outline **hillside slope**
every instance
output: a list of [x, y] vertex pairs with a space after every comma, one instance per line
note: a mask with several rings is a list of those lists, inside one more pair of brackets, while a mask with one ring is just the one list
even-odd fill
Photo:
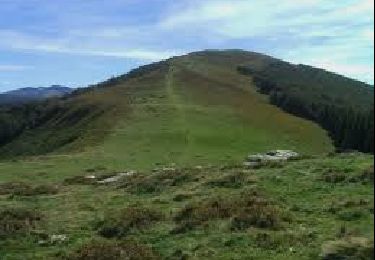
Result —
[[278, 148], [292, 149], [308, 154], [317, 154], [332, 151], [333, 147], [327, 133], [315, 123], [289, 114], [270, 104], [267, 96], [259, 93], [256, 85], [252, 83], [248, 76], [239, 71], [237, 67], [251, 65], [261, 70], [277, 60], [269, 56], [243, 51], [208, 51], [194, 53], [139, 68], [123, 76], [113, 78], [94, 87], [78, 91], [63, 99], [58, 100], [57, 105], [51, 103], [52, 111], [35, 126], [24, 129], [16, 136], [7, 141], [0, 149], [0, 156], [54, 154], [67, 154], [73, 152], [82, 152], [78, 156], [110, 159], [115, 164], [128, 165], [138, 167], [151, 167], [155, 164], [171, 163], [188, 164], [238, 160], [248, 153]]
[[249, 78], [257, 87], [260, 92], [270, 96], [270, 102], [289, 113], [314, 121], [327, 130], [334, 141], [336, 147], [340, 149], [352, 149], [372, 153], [374, 152], [374, 87], [362, 82], [350, 79], [346, 77], [308, 66], [302, 65], [296, 65], [277, 60], [269, 62], [266, 66], [261, 68], [248, 64], [237, 67], [241, 73], [251, 76]]

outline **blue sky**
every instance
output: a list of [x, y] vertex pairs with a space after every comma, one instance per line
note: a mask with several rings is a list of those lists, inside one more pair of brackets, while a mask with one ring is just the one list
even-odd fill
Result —
[[374, 3], [369, 0], [228, 0], [115, 0], [108, 1], [97, 0], [0, 0], [0, 92], [21, 87], [35, 87], [59, 84], [76, 87], [85, 86], [125, 72], [137, 66], [173, 56], [204, 49], [217, 49], [238, 48], [266, 53], [292, 62], [313, 65], [373, 84], [374, 80]]

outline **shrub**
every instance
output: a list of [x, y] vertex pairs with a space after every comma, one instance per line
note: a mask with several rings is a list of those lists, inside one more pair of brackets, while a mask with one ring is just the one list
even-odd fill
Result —
[[373, 203], [370, 202], [370, 200], [361, 199], [357, 199], [347, 200], [343, 199], [339, 201], [333, 201], [331, 205], [327, 208], [327, 211], [333, 214], [335, 214], [338, 219], [346, 221], [355, 221], [365, 216], [368, 212], [372, 213], [373, 211]]
[[6, 238], [10, 236], [21, 234], [26, 234], [30, 232], [35, 227], [36, 223], [42, 219], [41, 214], [37, 211], [28, 209], [20, 208], [6, 208], [4, 209], [0, 209], [0, 238]]
[[20, 189], [13, 192], [14, 195], [23, 196], [27, 196], [46, 195], [54, 195], [58, 193], [58, 187], [54, 185], [43, 184], [43, 185], [32, 186], [31, 188]]
[[371, 166], [363, 171], [361, 175], [359, 176], [359, 180], [365, 183], [375, 184], [374, 183], [374, 165]]
[[91, 185], [96, 183], [97, 182], [96, 178], [90, 178], [86, 176], [74, 176], [65, 179], [64, 182], [65, 185]]
[[181, 202], [189, 199], [192, 197], [192, 194], [178, 194], [174, 196], [173, 201], [177, 202]]
[[170, 168], [172, 169], [167, 169], [155, 171], [153, 174], [137, 174], [124, 177], [119, 187], [124, 188], [131, 192], [136, 194], [153, 193], [160, 192], [169, 187], [181, 186], [182, 185], [195, 180], [193, 175], [190, 171], [186, 169], [182, 170], [177, 170]]
[[338, 217], [340, 220], [349, 221], [355, 221], [362, 218], [364, 214], [364, 211], [359, 209], [355, 209], [357, 210], [345, 210], [338, 213]]
[[373, 242], [365, 238], [355, 237], [350, 237], [342, 240], [330, 241], [324, 244], [322, 248], [322, 252], [321, 256], [323, 260], [363, 260], [374, 259], [374, 247]]
[[180, 233], [185, 232], [203, 224], [207, 221], [221, 219], [231, 219], [231, 228], [234, 230], [242, 230], [250, 227], [267, 228], [278, 228], [281, 222], [280, 213], [279, 208], [269, 201], [260, 196], [258, 192], [247, 192], [231, 198], [221, 198], [221, 197], [210, 199], [206, 202], [198, 202], [188, 205], [177, 213], [174, 219], [178, 226], [171, 233]]
[[124, 237], [133, 230], [142, 230], [149, 227], [154, 223], [161, 220], [163, 216], [159, 211], [154, 210], [146, 208], [136, 207], [130, 207], [122, 210], [118, 212], [108, 214], [103, 220], [98, 222], [96, 226], [101, 236], [109, 238], [114, 237]]
[[154, 260], [161, 259], [151, 248], [146, 245], [133, 241], [129, 240], [120, 242], [116, 241], [100, 240], [95, 240], [83, 245], [77, 250], [68, 256], [67, 259], [74, 260]]
[[347, 175], [343, 174], [345, 173], [338, 172], [331, 170], [329, 170], [324, 173], [323, 174], [320, 179], [323, 181], [328, 182], [326, 183], [331, 183], [335, 184], [340, 183], [347, 181]]
[[29, 184], [23, 183], [5, 183], [0, 185], [0, 195], [5, 195], [7, 194], [21, 196], [26, 196], [47, 195], [53, 195], [58, 193], [58, 187], [54, 185], [45, 184], [33, 186]]
[[211, 187], [234, 188], [233, 189], [242, 187], [246, 182], [246, 176], [244, 173], [240, 172], [238, 173], [234, 173], [228, 174], [218, 179], [207, 182], [207, 185]]
[[279, 226], [280, 222], [279, 215], [278, 217], [279, 212], [278, 212], [277, 208], [267, 205], [267, 206], [260, 204], [255, 204], [250, 207], [245, 208], [234, 217], [231, 222], [231, 226], [233, 230], [244, 230], [251, 227], [266, 228], [275, 228]]
[[314, 231], [305, 229], [300, 231], [294, 230], [293, 232], [289, 231], [281, 232], [267, 232], [269, 231], [263, 232], [264, 231], [259, 232], [255, 231], [248, 234], [248, 235], [253, 241], [256, 247], [265, 250], [276, 250], [279, 252], [287, 250], [294, 253], [296, 248], [305, 248], [309, 246], [316, 241], [316, 234]]
[[[6, 183], [0, 183], [0, 195], [8, 195], [13, 193], [15, 191], [13, 190], [18, 190], [23, 188], [27, 185], [26, 184], [17, 182], [10, 182]], [[30, 187], [28, 184], [27, 187]]]

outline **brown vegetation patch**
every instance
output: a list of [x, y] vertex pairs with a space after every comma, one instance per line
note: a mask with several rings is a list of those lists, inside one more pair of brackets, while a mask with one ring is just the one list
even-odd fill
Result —
[[359, 180], [365, 183], [375, 184], [374, 183], [374, 165], [371, 165], [371, 166], [364, 170], [360, 176], [359, 175]]
[[5, 208], [0, 210], [0, 238], [8, 238], [6, 237], [22, 234], [28, 234], [31, 230], [35, 228], [36, 223], [42, 219], [42, 215], [38, 211], [34, 210], [27, 209], [21, 208]]
[[354, 183], [373, 184], [374, 182], [374, 165], [371, 166], [363, 170], [359, 173], [357, 173], [353, 174], [351, 169], [338, 170], [332, 169], [328, 169], [323, 173], [319, 179], [328, 183], [338, 184], [339, 183]]
[[10, 182], [8, 183], [4, 183], [0, 184], [0, 195], [7, 195], [26, 196], [47, 195], [53, 195], [58, 193], [58, 187], [55, 185], [46, 184], [38, 185], [34, 185], [34, 186], [29, 184], [18, 182]]
[[322, 253], [321, 255], [323, 260], [348, 259], [365, 260], [370, 259], [374, 259], [374, 245], [373, 241], [371, 241], [365, 238], [359, 237], [349, 237], [344, 239], [335, 241], [330, 241], [325, 243], [322, 248]]
[[179, 170], [171, 168], [172, 169], [164, 169], [158, 170], [151, 174], [136, 174], [123, 178], [119, 187], [124, 188], [128, 191], [135, 194], [154, 193], [163, 191], [165, 188], [172, 187], [180, 186], [196, 180], [194, 170], [189, 170], [185, 169]]
[[161, 212], [152, 209], [139, 207], [129, 207], [117, 212], [110, 212], [103, 220], [98, 222], [96, 226], [98, 231], [101, 236], [109, 238], [116, 237], [124, 237], [128, 235], [131, 231], [138, 230], [142, 230], [149, 227], [156, 222], [162, 220], [163, 216]]
[[340, 220], [349, 221], [353, 221], [357, 220], [361, 218], [367, 214], [373, 214], [374, 210], [373, 202], [372, 202], [368, 200], [360, 199], [356, 199], [358, 200], [344, 200], [332, 202], [331, 206], [329, 207], [327, 211], [331, 213], [336, 215]]
[[207, 185], [211, 187], [232, 188], [234, 189], [241, 188], [243, 185], [257, 182], [257, 180], [256, 176], [252, 176], [248, 177], [245, 173], [241, 172], [234, 172], [236, 173], [232, 173], [224, 175], [224, 176], [214, 180], [212, 180], [206, 183]]
[[262, 196], [256, 191], [252, 191], [250, 192], [246, 192], [238, 196], [227, 198], [220, 197], [209, 199], [203, 202], [196, 202], [188, 205], [180, 211], [177, 214], [174, 218], [175, 222], [179, 225], [171, 233], [181, 233], [203, 224], [208, 221], [223, 219], [231, 219], [231, 228], [234, 230], [243, 230], [252, 227], [274, 229], [280, 227], [281, 222], [280, 209], [273, 203]]
[[151, 260], [162, 259], [151, 248], [146, 245], [131, 240], [125, 241], [95, 240], [83, 245], [73, 253], [67, 257], [67, 259], [74, 260]]

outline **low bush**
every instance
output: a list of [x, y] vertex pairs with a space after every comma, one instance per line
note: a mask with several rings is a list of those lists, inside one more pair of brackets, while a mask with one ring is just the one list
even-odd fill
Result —
[[0, 184], [0, 195], [6, 195], [27, 196], [48, 195], [53, 195], [58, 193], [58, 187], [55, 185], [46, 184], [38, 185], [32, 185], [24, 183], [16, 183], [12, 182], [10, 183], [6, 183]]
[[348, 180], [348, 176], [344, 173], [331, 170], [326, 170], [328, 171], [324, 172], [320, 178], [320, 180], [325, 181], [325, 182], [334, 184], [346, 182]]
[[26, 184], [17, 182], [10, 182], [6, 183], [0, 183], [0, 195], [7, 195], [11, 194], [16, 190], [23, 189], [26, 185], [29, 189], [30, 186]]
[[333, 201], [331, 205], [327, 208], [327, 211], [331, 213], [336, 215], [337, 218], [344, 221], [355, 221], [360, 219], [366, 215], [366, 214], [373, 213], [373, 203], [370, 202], [370, 200], [360, 199], [344, 200], [344, 199], [340, 201]]
[[181, 170], [169, 169], [162, 170], [158, 170], [151, 174], [137, 174], [125, 177], [119, 186], [120, 188], [124, 188], [128, 191], [135, 194], [146, 194], [160, 192], [164, 190], [169, 187], [174, 187], [183, 185], [190, 182], [195, 181], [194, 173], [186, 169]]
[[159, 255], [152, 250], [149, 246], [131, 240], [118, 242], [120, 241], [99, 240], [95, 240], [83, 245], [78, 249], [74, 252], [69, 255], [66, 259], [73, 260], [154, 260], [161, 259]]
[[88, 176], [74, 176], [65, 179], [64, 182], [65, 185], [91, 185], [97, 183], [97, 182], [96, 178], [92, 178], [95, 176], [90, 177]]
[[322, 250], [321, 259], [324, 260], [365, 260], [374, 259], [374, 246], [373, 242], [365, 238], [357, 237], [351, 237], [340, 240], [327, 242], [323, 245]]
[[21, 208], [5, 208], [0, 210], [0, 238], [7, 238], [11, 236], [23, 234], [27, 234], [33, 229], [34, 229], [38, 221], [42, 220], [42, 215], [38, 211], [29, 209]]
[[254, 240], [255, 245], [260, 248], [267, 250], [290, 250], [294, 247], [306, 247], [316, 239], [314, 233], [305, 231], [303, 232], [283, 232], [261, 233], [251, 234]]
[[236, 215], [233, 218], [231, 222], [231, 226], [233, 230], [244, 230], [251, 227], [266, 228], [274, 228], [278, 227], [280, 223], [280, 219], [278, 215], [279, 213], [277, 208], [262, 204], [254, 204], [253, 206], [247, 207], [242, 210]]
[[[207, 186], [211, 187], [232, 188], [234, 188], [232, 189], [241, 188], [244, 184], [248, 183], [246, 176], [243, 172], [237, 172], [235, 173], [231, 173], [224, 176], [220, 178], [207, 182]], [[255, 182], [254, 178], [251, 182]]]
[[359, 179], [361, 181], [364, 183], [374, 184], [374, 164], [366, 169], [360, 174]]
[[187, 200], [192, 198], [192, 194], [184, 194], [180, 193], [180, 194], [175, 195], [173, 199], [173, 201], [178, 202], [186, 201]]
[[344, 210], [338, 213], [338, 215], [337, 215], [340, 220], [347, 221], [356, 221], [360, 219], [364, 216], [364, 211], [360, 209], [355, 209], [351, 210]]
[[101, 221], [96, 224], [96, 228], [101, 236], [109, 238], [116, 237], [124, 237], [128, 235], [131, 231], [138, 230], [142, 230], [149, 227], [156, 222], [160, 221], [163, 217], [160, 212], [152, 209], [137, 207], [129, 207], [117, 212], [111, 212]]
[[208, 221], [222, 219], [231, 219], [231, 226], [232, 230], [243, 230], [251, 227], [275, 229], [279, 227], [281, 223], [280, 210], [275, 204], [262, 197], [258, 192], [255, 191], [251, 192], [246, 192], [240, 195], [229, 198], [221, 198], [221, 197], [210, 199], [205, 202], [197, 202], [188, 205], [180, 211], [177, 214], [174, 218], [175, 221], [178, 225], [171, 233], [180, 233], [185, 232], [203, 224]]
[[371, 208], [372, 204], [369, 200], [361, 199], [355, 199], [349, 200], [341, 199], [343, 200], [333, 201], [331, 204], [328, 208], [327, 211], [333, 214], [336, 214], [344, 210], [349, 209], [367, 209]]

